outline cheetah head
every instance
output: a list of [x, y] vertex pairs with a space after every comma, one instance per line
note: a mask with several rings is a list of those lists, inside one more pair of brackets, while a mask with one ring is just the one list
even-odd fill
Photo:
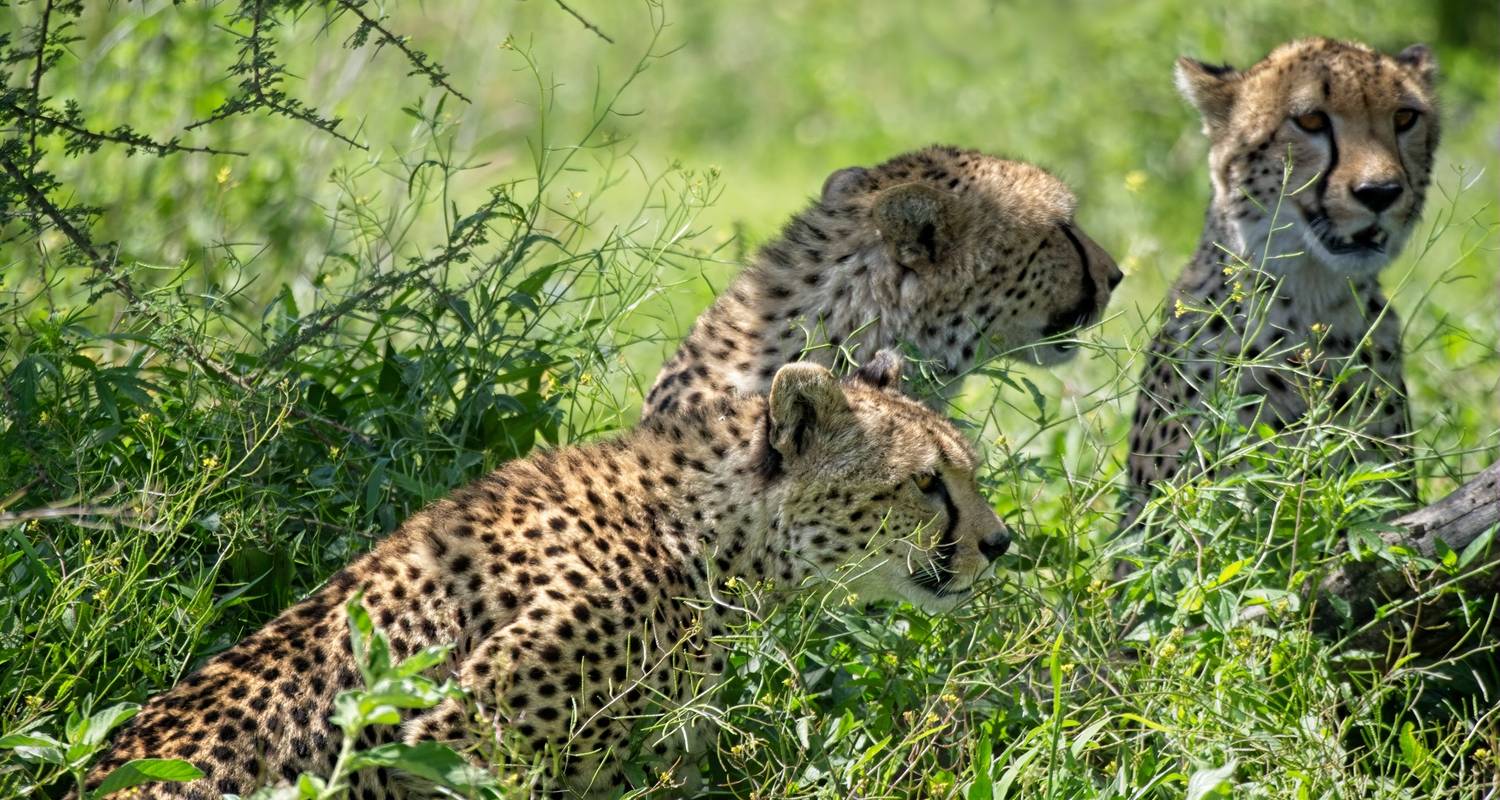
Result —
[[[1245, 71], [1180, 58], [1175, 69], [1178, 88], [1201, 113], [1210, 143], [1210, 163], [1217, 207], [1234, 223], [1242, 245], [1255, 254], [1270, 240], [1272, 256], [1306, 252], [1315, 263], [1338, 275], [1372, 275], [1399, 254], [1421, 212], [1439, 136], [1434, 83], [1437, 62], [1428, 48], [1417, 44], [1392, 57], [1361, 45], [1319, 38], [1287, 43]], [[1296, 260], [1271, 258], [1266, 267], [1275, 270]]]
[[853, 375], [840, 381], [824, 367], [802, 362], [785, 366], [776, 374], [768, 399], [767, 441], [774, 462], [777, 521], [791, 543], [788, 554], [815, 583], [834, 582], [867, 601], [906, 600], [930, 610], [947, 610], [960, 602], [1010, 544], [1009, 532], [977, 488], [975, 452], [948, 420], [899, 392], [900, 358], [884, 350]]
[[819, 206], [834, 226], [854, 223], [854, 239], [866, 244], [854, 257], [855, 295], [866, 294], [895, 337], [957, 373], [983, 354], [1005, 355], [1041, 364], [1055, 364], [1073, 357], [1076, 344], [1066, 336], [1098, 319], [1123, 275], [1110, 255], [1081, 230], [1074, 217], [1076, 199], [1065, 183], [1035, 165], [948, 147], [932, 147], [899, 156], [874, 168], [852, 167], [835, 172], [825, 181]]

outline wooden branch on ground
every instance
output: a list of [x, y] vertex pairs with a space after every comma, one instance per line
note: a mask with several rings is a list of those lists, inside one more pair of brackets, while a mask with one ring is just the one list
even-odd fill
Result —
[[[1414, 634], [1425, 650], [1455, 641], [1466, 633], [1446, 614], [1456, 599], [1452, 587], [1462, 587], [1470, 597], [1492, 596], [1500, 591], [1500, 547], [1494, 547], [1462, 568], [1460, 575], [1399, 569], [1377, 558], [1349, 564], [1332, 572], [1320, 585], [1320, 605], [1313, 621], [1319, 633], [1336, 636], [1347, 631], [1350, 620], [1335, 611], [1335, 602], [1352, 613], [1355, 629], [1347, 638], [1352, 646], [1383, 650], [1393, 626], [1400, 624], [1412, 629], [1397, 635]], [[1393, 520], [1396, 529], [1381, 535], [1387, 545], [1402, 547], [1422, 558], [1440, 562], [1445, 551], [1461, 553], [1482, 536], [1500, 526], [1500, 462], [1495, 463], [1443, 499]], [[1381, 607], [1388, 613], [1376, 616]]]

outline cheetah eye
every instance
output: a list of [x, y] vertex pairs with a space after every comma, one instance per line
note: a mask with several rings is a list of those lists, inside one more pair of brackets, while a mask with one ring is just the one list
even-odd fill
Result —
[[1327, 129], [1329, 122], [1327, 115], [1320, 111], [1313, 111], [1315, 112], [1304, 113], [1293, 118], [1293, 122], [1303, 131], [1312, 133], [1321, 132]]
[[938, 477], [933, 473], [924, 473], [913, 478], [914, 485], [921, 491], [925, 493], [929, 493], [935, 491], [939, 485]]
[[1400, 109], [1394, 113], [1394, 121], [1396, 132], [1404, 132], [1411, 129], [1416, 123], [1420, 115], [1419, 112], [1413, 109]]

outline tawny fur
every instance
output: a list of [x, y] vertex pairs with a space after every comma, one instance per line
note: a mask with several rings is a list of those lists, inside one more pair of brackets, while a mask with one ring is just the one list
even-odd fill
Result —
[[1165, 322], [1148, 352], [1130, 436], [1128, 526], [1140, 513], [1153, 485], [1183, 469], [1192, 438], [1204, 425], [1204, 400], [1226, 379], [1228, 394], [1254, 399], [1237, 410], [1239, 424], [1283, 430], [1305, 416], [1311, 400], [1326, 399], [1336, 411], [1331, 419], [1363, 435], [1359, 456], [1397, 464], [1406, 458], [1410, 428], [1403, 379], [1399, 320], [1379, 287], [1378, 274], [1400, 251], [1421, 213], [1438, 139], [1433, 56], [1419, 45], [1391, 57], [1356, 43], [1309, 39], [1285, 44], [1244, 72], [1180, 59], [1177, 86], [1200, 111], [1209, 140], [1213, 197], [1198, 248], [1168, 298]]
[[[860, 374], [840, 383], [822, 366], [793, 364], [779, 373], [770, 395], [714, 402], [685, 414], [661, 414], [616, 441], [541, 454], [510, 464], [420, 512], [313, 595], [153, 700], [121, 734], [90, 780], [129, 758], [187, 758], [207, 774], [192, 783], [147, 785], [145, 798], [215, 798], [330, 770], [342, 737], [329, 720], [334, 696], [359, 682], [349, 643], [345, 604], [357, 591], [376, 624], [389, 633], [397, 659], [432, 644], [455, 643], [454, 655], [437, 673], [456, 675], [471, 702], [440, 705], [368, 740], [442, 740], [487, 762], [475, 743], [500, 732], [520, 747], [518, 758], [558, 755], [561, 773], [554, 782], [584, 794], [605, 794], [624, 783], [622, 767], [645, 756], [671, 762], [696, 738], [692, 730], [632, 736], [632, 726], [714, 687], [726, 662], [720, 638], [744, 613], [730, 583], [772, 581], [784, 590], [848, 580], [847, 590], [871, 600], [902, 598], [940, 609], [957, 603], [1009, 541], [1004, 527], [977, 489], [973, 450], [944, 418], [893, 391], [899, 360], [884, 355]], [[358, 774], [350, 796], [364, 799], [405, 796], [413, 789], [382, 770]], [[655, 753], [632, 753], [632, 741]]]
[[944, 380], [960, 376], [979, 360], [1001, 354], [1048, 365], [1070, 358], [1074, 347], [1058, 338], [1099, 318], [1122, 274], [1111, 257], [1077, 227], [1074, 195], [1060, 180], [1032, 165], [950, 147], [928, 147], [869, 168], [847, 168], [830, 175], [818, 200], [788, 223], [780, 237], [763, 248], [752, 263], [702, 316], [661, 372], [646, 399], [644, 416], [691, 405], [725, 394], [764, 394], [778, 366], [803, 359], [839, 369], [847, 365], [841, 351], [859, 363], [879, 349], [908, 345]]

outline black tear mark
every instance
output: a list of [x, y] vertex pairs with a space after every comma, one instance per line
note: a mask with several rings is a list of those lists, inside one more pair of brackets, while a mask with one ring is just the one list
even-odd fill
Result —
[[935, 225], [929, 222], [924, 224], [920, 230], [917, 237], [917, 244], [922, 247], [926, 251], [929, 261], [933, 263], [937, 263], [937, 246]]

